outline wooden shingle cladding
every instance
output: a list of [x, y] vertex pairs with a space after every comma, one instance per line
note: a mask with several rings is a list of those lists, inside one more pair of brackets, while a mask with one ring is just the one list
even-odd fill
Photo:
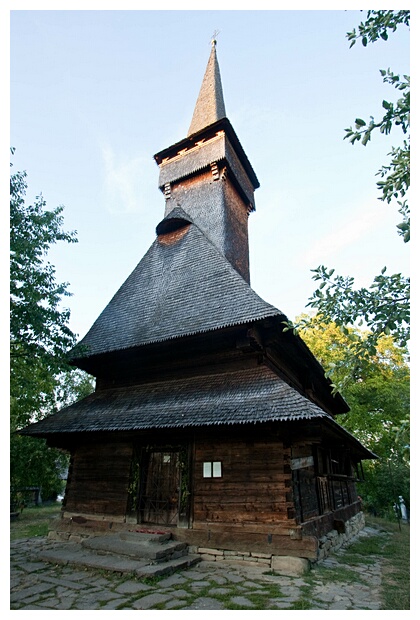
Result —
[[[196, 175], [176, 182], [171, 186], [170, 197], [166, 203], [165, 219], [184, 211], [186, 220], [193, 220], [195, 225], [199, 228], [248, 284], [250, 283], [248, 228], [249, 203], [245, 202], [238, 191], [231, 177], [223, 166], [214, 162], [212, 166]], [[211, 272], [205, 274], [205, 265], [203, 265], [203, 276], [211, 278]], [[160, 242], [166, 242], [162, 237]]]
[[[204, 144], [208, 141], [212, 140], [216, 136], [221, 136], [226, 135], [226, 143], [230, 144], [238, 159], [242, 168], [254, 189], [260, 188], [260, 184], [253, 168], [245, 152], [233, 127], [228, 118], [223, 118], [215, 122], [192, 135], [162, 150], [154, 156], [156, 163], [160, 166], [178, 157], [181, 152], [187, 152], [195, 148], [200, 143]], [[208, 158], [206, 163], [202, 160], [198, 161], [196, 166], [192, 171], [188, 162], [188, 169], [183, 170], [181, 167], [176, 176], [180, 178], [187, 176], [194, 170], [200, 170], [216, 159]], [[159, 186], [162, 191], [164, 185], [173, 175], [167, 176], [162, 171], [162, 177], [159, 178]], [[234, 161], [229, 159], [229, 153], [224, 153], [219, 150], [222, 155], [217, 158], [216, 161], [225, 159], [232, 164], [232, 170], [235, 165]], [[217, 149], [224, 148], [223, 142], [214, 140], [218, 143]]]
[[188, 135], [194, 134], [215, 121], [226, 116], [220, 72], [216, 51], [216, 41], [213, 39], [211, 53], [207, 65], [195, 107], [191, 123], [188, 131]]
[[268, 317], [282, 316], [279, 310], [261, 299], [215, 247], [193, 223], [184, 236], [175, 243], [165, 243], [164, 239], [158, 237], [141, 261], [98, 318], [72, 354], [73, 362], [89, 371], [94, 371], [95, 356], [114, 352], [222, 329], [229, 326], [245, 324]]
[[[233, 139], [233, 145], [231, 140], [235, 136], [227, 118], [223, 123], [219, 123], [212, 128], [217, 134], [205, 132], [196, 137], [197, 142], [187, 142], [179, 145], [180, 151], [172, 150], [163, 157], [156, 156], [160, 166], [159, 187], [165, 194], [165, 188], [168, 184], [172, 186], [188, 179], [198, 178], [204, 173], [211, 171], [213, 162], [217, 165], [219, 169], [226, 168], [233, 183], [242, 200], [250, 211], [255, 211], [254, 189], [258, 187], [258, 182], [249, 163], [241, 153], [241, 148], [238, 140]], [[165, 210], [168, 214], [168, 204]]]
[[[72, 433], [127, 432], [140, 430], [177, 429], [192, 429], [200, 427], [209, 427], [262, 424], [272, 422], [302, 420], [326, 420], [339, 429], [339, 425], [333, 421], [331, 416], [284, 381], [270, 368], [263, 364], [257, 364], [252, 367], [235, 370], [209, 373], [124, 386], [100, 389], [83, 399], [55, 414], [35, 423], [20, 433], [50, 438], [52, 442], [57, 434], [71, 437]], [[354, 438], [355, 445], [362, 447]]]

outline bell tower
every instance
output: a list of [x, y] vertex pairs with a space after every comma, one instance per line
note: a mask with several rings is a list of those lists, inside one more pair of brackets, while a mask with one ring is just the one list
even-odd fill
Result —
[[248, 230], [248, 215], [255, 210], [254, 192], [259, 186], [259, 182], [231, 124], [226, 116], [220, 73], [216, 52], [216, 41], [213, 40], [210, 56], [195, 107], [187, 138], [157, 153], [155, 159], [160, 169], [159, 186], [165, 197], [165, 217], [169, 216], [172, 210], [180, 206], [246, 281], [250, 284]]

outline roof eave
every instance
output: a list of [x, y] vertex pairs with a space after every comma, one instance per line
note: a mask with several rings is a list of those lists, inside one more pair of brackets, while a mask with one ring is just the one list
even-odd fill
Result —
[[193, 147], [199, 141], [214, 135], [219, 131], [225, 131], [227, 136], [235, 150], [255, 190], [259, 188], [260, 184], [249, 160], [229, 120], [225, 117], [217, 121], [205, 128], [158, 152], [154, 157], [157, 164], [160, 165], [164, 159], [175, 156], [179, 151]]

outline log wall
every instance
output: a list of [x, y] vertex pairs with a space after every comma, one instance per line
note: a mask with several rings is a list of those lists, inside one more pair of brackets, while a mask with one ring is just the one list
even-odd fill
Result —
[[[293, 507], [293, 500], [291, 490], [290, 451], [284, 448], [281, 441], [236, 441], [215, 442], [200, 440], [195, 443], [194, 472], [193, 528], [199, 528], [204, 524], [240, 524], [244, 526], [255, 524], [289, 524], [290, 528], [296, 523], [288, 517]], [[203, 478], [203, 462], [222, 462], [222, 478]]]
[[133, 449], [131, 443], [106, 443], [102, 444], [86, 444], [78, 447], [72, 456], [70, 466], [65, 497], [62, 508], [67, 512], [74, 512], [88, 514], [115, 515], [123, 516], [126, 512], [130, 467]]

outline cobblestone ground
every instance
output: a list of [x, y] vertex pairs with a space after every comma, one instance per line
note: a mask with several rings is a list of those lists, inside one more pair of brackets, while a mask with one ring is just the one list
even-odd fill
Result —
[[190, 569], [150, 582], [129, 576], [68, 566], [56, 566], [37, 560], [39, 550], [55, 546], [46, 538], [32, 538], [11, 542], [11, 610], [166, 610], [214, 610], [233, 609], [254, 610], [300, 609], [353, 610], [380, 610], [381, 565], [379, 559], [370, 558], [368, 563], [349, 567], [339, 553], [325, 560], [303, 577], [288, 577], [264, 574], [266, 569], [204, 561]]

